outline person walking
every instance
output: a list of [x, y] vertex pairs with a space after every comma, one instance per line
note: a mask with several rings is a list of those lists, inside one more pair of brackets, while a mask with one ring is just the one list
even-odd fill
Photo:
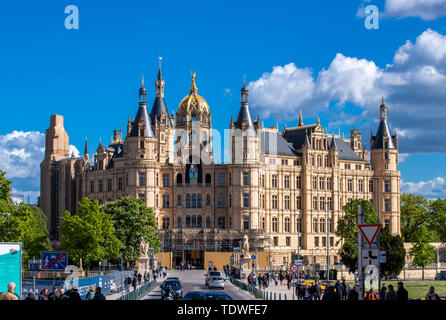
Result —
[[64, 288], [61, 288], [59, 292], [59, 301], [65, 301], [70, 299], [70, 298], [65, 291]]
[[398, 282], [398, 289], [397, 291], [398, 301], [408, 301], [408, 291], [404, 288], [403, 283], [404, 282], [400, 282], [402, 281]]
[[137, 275], [138, 283], [139, 286], [140, 284], [141, 286], [142, 276], [139, 272]]
[[348, 292], [347, 293], [348, 289], [348, 286], [346, 282], [345, 278], [342, 278], [342, 300], [347, 300]]
[[441, 300], [439, 296], [435, 291], [433, 286], [432, 285], [429, 289], [429, 290], [425, 297], [426, 300]]
[[318, 280], [316, 280], [314, 284], [314, 288], [313, 291], [314, 289], [313, 296], [314, 300], [320, 300], [321, 296], [321, 287]]
[[10, 282], [9, 284], [8, 282], [8, 291], [1, 294], [0, 295], [0, 300], [18, 300], [18, 298], [16, 294], [14, 292], [16, 288], [16, 286], [14, 282]]
[[338, 298], [338, 300], [342, 300], [343, 294], [342, 289], [342, 285], [339, 280], [336, 280], [335, 287], [336, 294]]
[[48, 289], [46, 288], [44, 288], [41, 292], [38, 299], [40, 301], [46, 301], [50, 300], [48, 298]]
[[89, 289], [86, 295], [86, 300], [93, 300], [95, 295], [95, 288], [93, 284]]
[[71, 301], [80, 301], [82, 300], [78, 291], [78, 289], [75, 285], [71, 285], [69, 290], [67, 294], [68, 294], [70, 302]]
[[132, 281], [132, 285], [134, 289], [135, 292], [137, 288], [137, 278], [138, 277], [134, 276]]
[[125, 279], [124, 281], [125, 291], [127, 294], [129, 291], [130, 286], [132, 282], [132, 281], [130, 277], [130, 275], [128, 275]]
[[384, 284], [383, 282], [382, 287], [380, 291], [380, 299], [381, 301], [385, 300], [386, 295], [387, 291], [387, 288], [385, 282]]
[[292, 278], [290, 274], [288, 274], [287, 277], [287, 285], [288, 291], [290, 289]]
[[106, 299], [104, 295], [102, 293], [101, 287], [97, 286], [99, 287], [96, 287], [94, 296], [93, 300], [96, 301], [105, 301]]
[[31, 301], [32, 299], [32, 301], [36, 300], [35, 296], [33, 292], [29, 292], [25, 298], [25, 300]]
[[356, 284], [354, 286], [349, 292], [347, 299], [349, 301], [355, 301], [359, 300], [359, 286], [360, 285]]
[[394, 289], [393, 285], [389, 284], [388, 287], [388, 291], [386, 292], [385, 299], [387, 301], [397, 301], [398, 299], [398, 297]]
[[279, 276], [280, 286], [284, 285], [283, 284], [284, 277], [281, 271], [279, 274]]

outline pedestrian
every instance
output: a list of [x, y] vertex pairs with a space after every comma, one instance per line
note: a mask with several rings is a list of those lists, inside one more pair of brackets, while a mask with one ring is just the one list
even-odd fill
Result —
[[127, 293], [129, 292], [129, 288], [131, 284], [131, 279], [129, 274], [125, 279], [124, 282], [125, 292]]
[[[35, 296], [33, 292], [29, 292], [25, 298], [25, 300], [36, 300]], [[1, 297], [0, 299], [1, 301]]]
[[288, 274], [287, 277], [287, 287], [289, 291], [290, 288], [292, 279], [291, 275]]
[[59, 301], [65, 301], [70, 299], [70, 298], [67, 294], [63, 288], [61, 288], [59, 294]]
[[48, 289], [46, 288], [44, 288], [41, 292], [38, 299], [40, 301], [46, 301], [50, 300], [48, 298]]
[[348, 295], [347, 300], [351, 301], [355, 301], [359, 300], [359, 285], [357, 284], [355, 284], [353, 288], [349, 291]]
[[163, 275], [163, 279], [164, 278], [167, 276], [167, 268], [165, 267], [163, 267], [162, 271]]
[[408, 301], [408, 291], [404, 288], [403, 283], [404, 282], [400, 282], [402, 281], [398, 282], [398, 289], [397, 291], [398, 301]]
[[0, 295], [0, 300], [18, 300], [18, 298], [16, 294], [14, 293], [16, 286], [14, 282], [10, 282], [9, 284], [8, 282], [8, 291], [1, 294]]
[[71, 301], [80, 301], [82, 300], [78, 291], [78, 290], [77, 286], [73, 285], [72, 286], [71, 285], [68, 293], [70, 302]]
[[139, 286], [140, 284], [141, 286], [142, 276], [139, 272], [137, 275], [138, 283]]
[[138, 277], [134, 276], [132, 281], [132, 285], [134, 289], [135, 292], [137, 288], [137, 278]]
[[387, 301], [397, 301], [398, 299], [398, 297], [394, 289], [393, 285], [389, 284], [388, 287], [388, 291], [386, 292], [385, 299]]
[[439, 296], [435, 291], [433, 286], [432, 285], [429, 289], [429, 290], [425, 297], [426, 300], [441, 300]]
[[339, 280], [336, 280], [335, 287], [336, 295], [338, 296], [338, 300], [342, 300], [343, 294], [342, 289], [342, 285]]
[[101, 291], [101, 287], [97, 286], [95, 290], [95, 294], [93, 300], [98, 301], [105, 301], [106, 299], [104, 295], [103, 295]]
[[300, 280], [296, 288], [297, 290], [298, 301], [299, 300], [304, 300], [305, 292], [305, 288], [302, 284]]
[[153, 279], [156, 283], [157, 276], [157, 274], [155, 271], [153, 274]]
[[280, 286], [284, 285], [283, 284], [283, 281], [284, 277], [281, 271], [279, 274]]
[[328, 286], [327, 284], [322, 300], [327, 301], [335, 301], [339, 300], [338, 297], [338, 296], [335, 292], [335, 287], [333, 286]]
[[57, 301], [59, 299], [59, 295], [57, 291], [57, 287], [54, 286], [51, 293], [49, 293], [48, 298], [49, 301]]
[[313, 294], [314, 300], [320, 300], [321, 296], [321, 287], [318, 280], [316, 280], [314, 286], [314, 292]]
[[384, 284], [383, 282], [382, 287], [380, 291], [380, 299], [381, 301], [385, 300], [387, 289], [385, 282]]
[[348, 292], [347, 293], [348, 289], [348, 286], [344, 277], [342, 279], [342, 300], [347, 300]]
[[86, 295], [86, 300], [93, 300], [95, 295], [95, 289], [94, 285], [91, 285]]

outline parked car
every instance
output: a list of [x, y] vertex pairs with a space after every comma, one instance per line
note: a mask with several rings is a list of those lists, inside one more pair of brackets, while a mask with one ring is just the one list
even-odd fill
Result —
[[205, 286], [209, 285], [208, 284], [208, 280], [209, 281], [211, 277], [223, 277], [222, 272], [218, 271], [209, 271], [206, 275], [205, 273], [206, 278], [205, 279]]
[[186, 294], [183, 299], [184, 300], [234, 300], [230, 296], [223, 292], [216, 292], [210, 291], [206, 292], [202, 291], [193, 291], [186, 293]]
[[168, 277], [167, 276], [166, 281], [173, 281], [174, 280], [179, 281], [179, 278], [177, 277]]
[[168, 286], [170, 286], [174, 296], [174, 299], [182, 299], [183, 297], [182, 286], [179, 280], [166, 280], [160, 285], [161, 291], [161, 299], [163, 300], [166, 293], [166, 290]]
[[211, 288], [217, 288], [224, 289], [225, 287], [225, 280], [221, 277], [211, 277], [208, 282], [208, 287]]

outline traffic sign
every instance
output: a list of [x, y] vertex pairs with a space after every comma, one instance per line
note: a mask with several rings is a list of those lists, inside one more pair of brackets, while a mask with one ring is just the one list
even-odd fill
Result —
[[252, 260], [255, 260], [256, 258], [255, 254], [254, 256], [253, 254], [251, 257]]
[[68, 262], [68, 256], [67, 252], [48, 252], [44, 251], [43, 253], [42, 251], [42, 270], [62, 270], [64, 271], [67, 266]]
[[28, 260], [29, 271], [38, 271], [40, 269], [42, 262], [42, 260], [38, 260], [32, 259], [34, 260]]
[[299, 266], [303, 265], [303, 260], [299, 259], [298, 260], [294, 260], [294, 264], [298, 265]]
[[378, 263], [379, 251], [377, 250], [362, 250], [362, 263], [363, 267], [365, 267], [369, 265], [378, 265], [379, 261]]
[[298, 265], [294, 264], [293, 263], [290, 267], [290, 271], [293, 273], [296, 273], [298, 270]]
[[360, 231], [369, 245], [372, 245], [373, 241], [374, 243], [375, 238], [379, 231], [381, 227], [381, 224], [367, 224], [369, 225], [362, 224], [364, 225], [358, 225], [358, 227]]

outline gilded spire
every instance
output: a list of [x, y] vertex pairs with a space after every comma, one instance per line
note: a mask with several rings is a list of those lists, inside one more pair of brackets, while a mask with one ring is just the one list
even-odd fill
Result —
[[197, 89], [198, 91], [196, 84], [195, 85], [195, 80], [196, 72], [191, 72], [192, 84], [190, 90], [190, 94], [194, 94], [195, 96], [197, 93]]

